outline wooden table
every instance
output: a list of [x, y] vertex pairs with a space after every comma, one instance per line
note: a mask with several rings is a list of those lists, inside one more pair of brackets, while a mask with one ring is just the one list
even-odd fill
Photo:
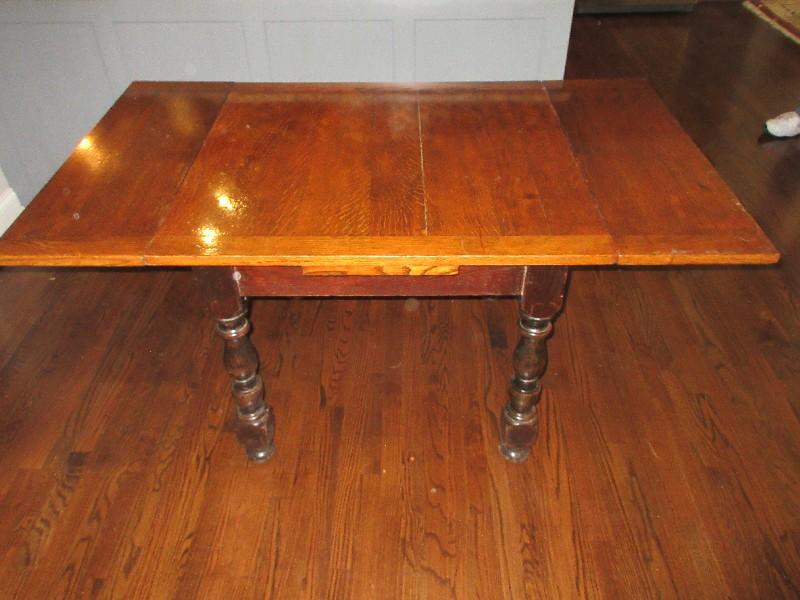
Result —
[[520, 339], [513, 356], [514, 376], [500, 418], [500, 447], [507, 459], [523, 461], [538, 433], [537, 410], [547, 358], [545, 342], [563, 302], [569, 266], [758, 264], [778, 261], [774, 247], [645, 82], [622, 80], [495, 84], [367, 85], [184, 83], [133, 83], [84, 139], [0, 242], [0, 264], [39, 266], [180, 266], [194, 269], [225, 344], [224, 361], [238, 408], [238, 436], [252, 460], [265, 460], [273, 454], [274, 416], [266, 402], [256, 351], [248, 337], [247, 296], [437, 296], [512, 295], [520, 297]]

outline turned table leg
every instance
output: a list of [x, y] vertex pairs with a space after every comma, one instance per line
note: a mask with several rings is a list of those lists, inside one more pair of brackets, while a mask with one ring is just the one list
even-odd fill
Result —
[[274, 416], [272, 410], [265, 402], [265, 391], [263, 381], [258, 371], [259, 363], [258, 354], [249, 336], [251, 325], [247, 315], [247, 304], [240, 296], [230, 268], [201, 268], [194, 271], [208, 302], [211, 314], [217, 321], [216, 332], [224, 341], [224, 365], [232, 380], [231, 387], [232, 395], [237, 405], [237, 437], [251, 461], [262, 462], [267, 460], [274, 454]]
[[563, 267], [527, 267], [524, 274], [520, 302], [520, 313], [519, 326], [521, 335], [513, 356], [514, 374], [510, 384], [509, 399], [500, 416], [500, 450], [508, 461], [522, 462], [528, 457], [532, 445], [538, 436], [538, 406], [541, 396], [541, 381], [547, 366], [547, 352], [546, 341], [552, 331], [552, 321], [562, 307], [566, 288], [567, 270]]

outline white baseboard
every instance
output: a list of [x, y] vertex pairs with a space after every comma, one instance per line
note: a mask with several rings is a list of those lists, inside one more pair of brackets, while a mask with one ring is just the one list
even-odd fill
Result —
[[21, 204], [15, 192], [11, 188], [7, 188], [6, 190], [0, 193], [0, 234], [4, 233], [22, 212], [24, 208]]

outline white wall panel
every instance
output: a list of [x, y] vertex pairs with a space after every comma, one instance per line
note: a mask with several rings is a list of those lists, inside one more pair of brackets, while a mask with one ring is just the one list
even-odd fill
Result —
[[415, 79], [419, 81], [465, 81], [520, 80], [536, 79], [538, 75], [544, 35], [544, 19], [455, 19], [451, 20], [420, 20], [415, 23]]
[[246, 81], [251, 79], [242, 23], [236, 22], [173, 22], [155, 23], [117, 22], [115, 27], [129, 79], [162, 80], [229, 80]]
[[393, 26], [391, 21], [320, 21], [286, 22], [265, 22], [271, 76], [274, 81], [313, 81], [336, 82], [359, 81], [394, 81], [393, 54]]

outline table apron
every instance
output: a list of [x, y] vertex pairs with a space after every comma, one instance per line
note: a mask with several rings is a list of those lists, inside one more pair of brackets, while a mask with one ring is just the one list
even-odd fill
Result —
[[463, 266], [453, 275], [305, 275], [301, 267], [234, 267], [232, 275], [238, 283], [239, 291], [242, 296], [259, 297], [270, 296], [274, 297], [315, 296], [321, 297], [374, 296], [378, 297], [409, 296], [518, 296], [521, 292], [526, 267], [516, 266]]

